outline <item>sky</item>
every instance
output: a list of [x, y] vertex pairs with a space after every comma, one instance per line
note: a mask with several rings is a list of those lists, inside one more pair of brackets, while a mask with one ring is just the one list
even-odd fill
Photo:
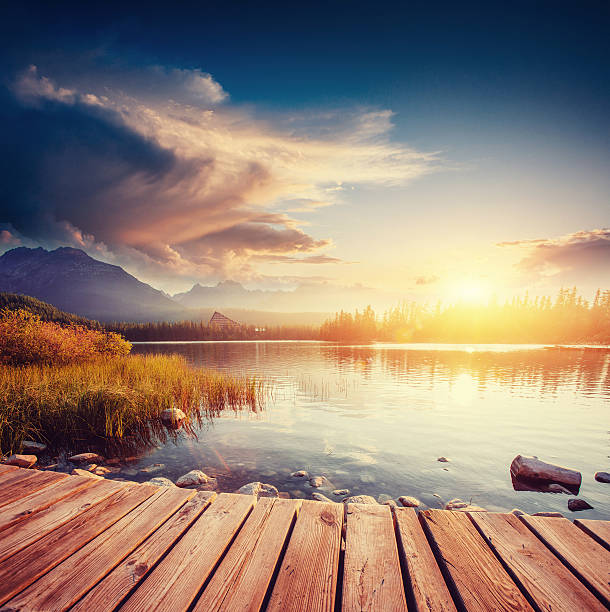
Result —
[[171, 293], [232, 278], [251, 288], [288, 289], [301, 285], [362, 287], [393, 299], [486, 300], [490, 295], [545, 294], [576, 284], [585, 295], [610, 286], [610, 7], [607, 2], [541, 2], [485, 3], [439, 2], [363, 3], [331, 0], [323, 3], [253, 3], [141, 4], [25, 3], [7, 8], [2, 23], [0, 102], [2, 165], [0, 169], [0, 252], [18, 246], [75, 246], [100, 259], [119, 265], [154, 286]]

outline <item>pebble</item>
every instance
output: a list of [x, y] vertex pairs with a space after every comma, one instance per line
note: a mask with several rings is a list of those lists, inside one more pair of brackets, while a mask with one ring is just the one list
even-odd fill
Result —
[[199, 470], [192, 470], [178, 478], [176, 482], [176, 486], [184, 488], [188, 487], [195, 486], [202, 484], [206, 484], [210, 479], [205, 473]]
[[310, 477], [309, 479], [309, 483], [311, 487], [317, 488], [324, 487], [328, 487], [330, 484], [328, 480], [325, 476], [316, 476], [314, 477]]
[[331, 503], [336, 503], [324, 495], [318, 492], [312, 492], [311, 496], [314, 500], [322, 502]]
[[345, 496], [349, 495], [350, 491], [349, 489], [334, 489], [332, 493], [337, 496]]
[[438, 462], [446, 463], [451, 461], [447, 458], [443, 456], [442, 456], [437, 459]]
[[150, 474], [152, 473], [156, 473], [165, 469], [165, 464], [160, 463], [157, 463], [150, 465], [140, 469], [140, 473]]
[[155, 477], [142, 484], [145, 484], [162, 487], [172, 487], [176, 486], [170, 479], [163, 477]]
[[346, 504], [350, 503], [367, 504], [373, 504], [377, 505], [378, 503], [372, 496], [366, 495], [355, 495], [357, 496], [346, 497], [342, 502]]
[[599, 471], [601, 472], [596, 472], [595, 476], [595, 480], [602, 483], [610, 483], [610, 474], [609, 472], [605, 472]]
[[279, 497], [279, 493], [276, 487], [272, 485], [259, 482], [252, 482], [243, 486], [236, 491], [236, 493], [250, 495], [256, 495], [258, 499], [258, 497], [268, 497], [275, 498]]
[[409, 496], [401, 496], [397, 499], [402, 505], [404, 507], [419, 507], [421, 502], [417, 499], [413, 497]]
[[23, 452], [36, 454], [37, 453], [42, 453], [47, 450], [47, 445], [37, 442], [30, 440], [24, 440], [22, 443], [22, 448]]
[[309, 475], [307, 471], [303, 470], [299, 470], [291, 473], [291, 477], [302, 478], [309, 478]]
[[104, 458], [100, 455], [96, 453], [92, 452], [85, 452], [87, 453], [82, 453], [74, 455], [68, 458], [70, 462], [77, 463], [91, 463], [95, 462], [100, 463], [104, 461]]
[[593, 507], [589, 503], [582, 499], [576, 498], [568, 500], [568, 509], [573, 512], [578, 511], [593, 509]]
[[31, 455], [13, 454], [6, 459], [3, 463], [6, 465], [10, 465], [24, 468], [28, 468], [32, 466], [37, 462], [37, 458], [35, 455]]

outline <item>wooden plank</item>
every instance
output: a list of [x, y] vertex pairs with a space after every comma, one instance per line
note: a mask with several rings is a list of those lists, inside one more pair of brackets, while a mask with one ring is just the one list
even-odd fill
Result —
[[178, 512], [159, 528], [131, 554], [125, 559], [107, 576], [103, 580], [72, 608], [72, 612], [101, 612], [114, 610], [120, 603], [149, 572], [162, 556], [202, 513], [216, 497], [216, 493], [208, 492], [199, 492]]
[[330, 611], [334, 610], [344, 509], [342, 504], [304, 501], [300, 510], [267, 607], [268, 611]]
[[239, 610], [255, 612], [261, 608], [288, 533], [301, 502], [292, 500], [260, 498], [254, 509], [194, 608], [195, 611], [206, 612], [211, 610], [231, 612]]
[[342, 609], [346, 611], [368, 611], [381, 610], [406, 612], [407, 608], [391, 510], [388, 505], [348, 504], [346, 512], [346, 537], [343, 578]]
[[11, 473], [19, 469], [17, 466], [8, 465], [4, 464], [0, 464], [0, 478], [2, 478], [6, 475]]
[[60, 563], [157, 491], [157, 487], [142, 485], [134, 485], [123, 488], [100, 503], [90, 508], [59, 528], [48, 534], [36, 542], [0, 563], [0, 605], [8, 600], [29, 586], [35, 580]]
[[97, 481], [92, 479], [92, 487], [80, 491], [58, 504], [38, 513], [21, 523], [2, 532], [0, 539], [0, 563], [6, 559], [72, 519], [76, 516], [125, 487], [122, 483], [101, 480]]
[[573, 522], [586, 533], [595, 539], [596, 541], [610, 551], [610, 521], [602, 520], [578, 519]]
[[163, 609], [175, 612], [187, 610], [252, 508], [256, 498], [250, 496], [222, 493], [210, 507], [190, 528], [121, 608], [121, 612], [136, 611], [147, 612], [152, 609]]
[[7, 607], [17, 610], [66, 610], [76, 602], [184, 504], [194, 495], [197, 491], [164, 487], [158, 491], [59, 565], [38, 580], [27, 589], [8, 602]]
[[541, 610], [556, 612], [571, 612], [575, 610], [602, 611], [606, 608], [515, 515], [509, 514], [481, 513], [472, 513], [471, 518], [484, 536], [487, 542]]
[[407, 597], [410, 609], [418, 611], [441, 612], [454, 612], [456, 608], [418, 518], [415, 510], [411, 508], [395, 508], [394, 512], [397, 525], [399, 555], [404, 567], [407, 580]]
[[465, 513], [440, 510], [425, 510], [419, 514], [420, 521], [431, 536], [438, 551], [437, 557], [455, 597], [461, 606], [470, 612], [495, 610], [516, 611], [532, 611], [531, 606]]
[[76, 493], [78, 491], [84, 489], [93, 485], [94, 479], [86, 477], [73, 476], [64, 479], [52, 486], [46, 487], [27, 496], [6, 505], [0, 509], [0, 531], [4, 530], [21, 521], [27, 518], [31, 518], [32, 515], [45, 509], [57, 502]]
[[569, 520], [564, 518], [552, 518], [523, 515], [521, 519], [571, 570], [582, 581], [607, 605], [610, 605], [610, 588], [608, 572], [610, 567], [610, 552], [591, 538]]
[[3, 475], [2, 486], [2, 491], [8, 490], [12, 487], [29, 479], [33, 479], [39, 471], [35, 470], [23, 469], [17, 468], [17, 470]]
[[29, 495], [39, 490], [52, 485], [63, 479], [67, 478], [68, 474], [53, 472], [49, 472], [34, 470], [23, 470], [27, 473], [23, 475], [15, 473], [15, 477], [24, 476], [18, 480], [8, 483], [4, 483], [0, 489], [0, 507]]

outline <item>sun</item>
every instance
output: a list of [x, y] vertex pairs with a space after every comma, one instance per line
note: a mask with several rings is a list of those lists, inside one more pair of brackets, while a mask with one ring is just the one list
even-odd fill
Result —
[[477, 279], [465, 279], [454, 284], [450, 290], [450, 300], [456, 302], [464, 302], [473, 304], [486, 303], [489, 299], [492, 292], [489, 284]]

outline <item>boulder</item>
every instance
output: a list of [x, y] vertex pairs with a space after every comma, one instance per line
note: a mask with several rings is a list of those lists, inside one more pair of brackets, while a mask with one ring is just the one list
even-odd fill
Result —
[[22, 449], [24, 453], [28, 453], [35, 454], [43, 453], [47, 449], [47, 445], [37, 442], [30, 440], [24, 440], [22, 443]]
[[318, 492], [312, 492], [311, 496], [314, 500], [322, 502], [331, 503], [337, 503], [335, 502], [324, 495]]
[[414, 508], [420, 506], [421, 502], [417, 499], [413, 497], [409, 496], [401, 496], [397, 499], [402, 505], [404, 507], [412, 507]]
[[92, 452], [87, 452], [78, 454], [69, 457], [69, 461], [76, 463], [100, 463], [104, 461], [104, 458], [100, 455], [96, 453]]
[[142, 484], [146, 484], [161, 487], [172, 487], [176, 486], [170, 479], [163, 477], [155, 477]]
[[277, 488], [272, 485], [259, 482], [252, 482], [243, 486], [236, 491], [236, 493], [250, 495], [256, 495], [258, 499], [258, 497], [264, 497], [279, 498], [279, 493]]
[[595, 476], [595, 480], [602, 483], [610, 483], [610, 473], [599, 471], [601, 472], [596, 472]]
[[93, 473], [82, 469], [76, 468], [71, 471], [71, 475], [81, 476], [96, 479], [102, 479], [102, 477], [94, 474]]
[[37, 458], [35, 455], [31, 455], [13, 454], [3, 461], [4, 464], [9, 465], [25, 468], [28, 468], [32, 466], [37, 462]]
[[179, 487], [186, 488], [199, 485], [208, 483], [210, 479], [205, 473], [199, 470], [192, 470], [178, 478], [175, 484]]
[[548, 463], [540, 460], [536, 457], [529, 457], [517, 455], [512, 462], [510, 468], [511, 475], [515, 478], [533, 481], [543, 481], [557, 483], [569, 487], [579, 488], [582, 481], [581, 473], [576, 470]]
[[366, 495], [355, 495], [357, 496], [346, 497], [342, 502], [346, 504], [350, 503], [365, 504], [372, 504], [377, 505], [378, 503], [372, 496]]
[[576, 498], [568, 500], [568, 509], [573, 512], [586, 510], [593, 509], [593, 508], [589, 503], [582, 499]]
[[291, 473], [291, 477], [300, 478], [309, 478], [309, 475], [307, 471], [303, 470], [299, 470]]
[[161, 412], [160, 417], [162, 422], [166, 427], [176, 429], [182, 426], [187, 417], [185, 413], [181, 409], [175, 408], [166, 409]]

